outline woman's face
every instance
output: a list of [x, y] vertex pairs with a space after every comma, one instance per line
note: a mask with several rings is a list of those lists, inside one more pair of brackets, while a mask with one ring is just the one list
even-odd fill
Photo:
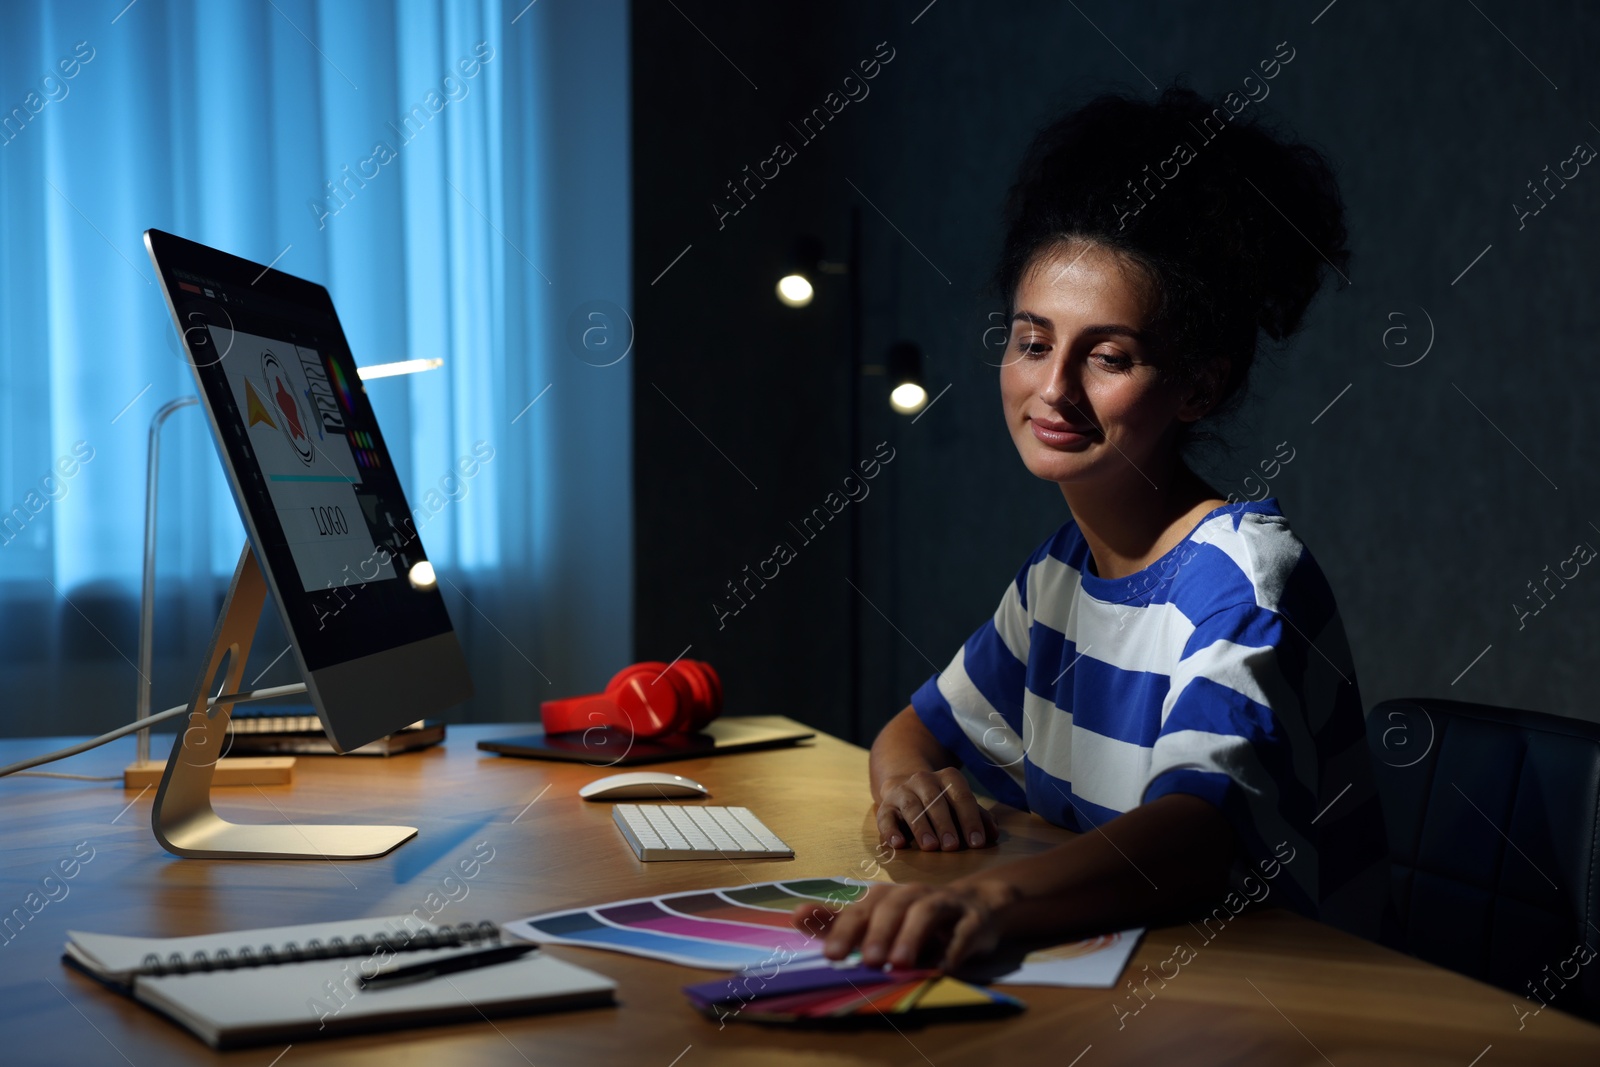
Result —
[[1153, 484], [1169, 470], [1175, 420], [1192, 421], [1203, 410], [1167, 379], [1147, 330], [1152, 300], [1137, 272], [1121, 267], [1115, 254], [1098, 245], [1072, 243], [1040, 253], [1024, 273], [1016, 293], [1008, 349], [1000, 374], [1002, 401], [1008, 427], [1026, 467], [1037, 477], [1066, 485], [1141, 474]]

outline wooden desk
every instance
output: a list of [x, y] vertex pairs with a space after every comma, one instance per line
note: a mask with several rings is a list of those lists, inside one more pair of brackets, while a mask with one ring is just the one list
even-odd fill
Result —
[[[797, 851], [796, 860], [639, 864], [612, 825], [608, 806], [580, 801], [577, 788], [606, 772], [579, 765], [505, 758], [477, 751], [476, 739], [517, 732], [502, 725], [451, 728], [446, 748], [391, 758], [302, 758], [292, 786], [218, 790], [217, 808], [240, 819], [400, 822], [420, 827], [420, 836], [380, 860], [342, 863], [179, 860], [158, 848], [149, 826], [151, 792], [139, 796], [115, 786], [26, 778], [0, 779], [0, 913], [8, 914], [78, 842], [88, 841], [94, 858], [0, 950], [0, 1063], [271, 1064], [281, 1046], [215, 1054], [185, 1031], [58, 962], [66, 929], [164, 936], [406, 912], [443, 899], [445, 872], [485, 841], [494, 857], [437, 920], [501, 919], [657, 892], [804, 876], [859, 876], [877, 846], [868, 806], [865, 751], [824, 735], [808, 747], [687, 762], [672, 768], [708, 784], [716, 802], [749, 805]], [[1030, 1009], [1009, 1020], [851, 1033], [821, 1033], [710, 1021], [691, 1010], [679, 987], [715, 974], [599, 951], [558, 947], [550, 951], [619, 980], [619, 1007], [297, 1043], [276, 1064], [425, 1064], [738, 1065], [991, 1064], [1337, 1064], [1475, 1065], [1596, 1063], [1600, 1028], [1549, 1008], [1519, 1027], [1512, 995], [1375, 946], [1284, 911], [1269, 910], [1237, 917], [1208, 945], [1188, 926], [1151, 931], [1127, 972], [1140, 977], [1189, 941], [1198, 953], [1135, 1017], [1117, 1013], [1140, 1006], [1125, 986], [1116, 990], [1018, 989]], [[882, 869], [892, 880], [947, 879], [1007, 856], [1046, 848], [1068, 835], [1028, 815], [1000, 809], [1001, 847], [974, 853], [898, 855]], [[88, 774], [115, 774], [131, 757], [131, 739], [74, 759], [61, 769]], [[55, 739], [0, 742], [0, 763], [59, 746]]]

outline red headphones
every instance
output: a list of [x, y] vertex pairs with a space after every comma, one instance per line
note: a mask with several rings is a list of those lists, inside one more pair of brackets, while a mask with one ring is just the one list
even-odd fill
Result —
[[703, 661], [679, 660], [671, 664], [649, 661], [626, 666], [611, 679], [603, 693], [541, 703], [541, 718], [546, 734], [574, 732], [605, 725], [628, 728], [634, 737], [651, 738], [671, 733], [698, 731], [718, 716], [722, 709], [722, 684], [716, 670]]

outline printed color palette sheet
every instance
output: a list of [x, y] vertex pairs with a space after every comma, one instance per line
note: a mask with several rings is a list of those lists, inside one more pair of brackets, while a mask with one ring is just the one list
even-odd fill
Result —
[[790, 925], [788, 917], [794, 906], [807, 900], [842, 907], [865, 894], [870, 883], [847, 879], [801, 879], [664, 895], [541, 915], [508, 924], [510, 931], [533, 941], [608, 949], [696, 967], [736, 970], [820, 956], [820, 944]]
[[[796, 904], [806, 901], [829, 903], [835, 911], [864, 896], [873, 883], [853, 879], [827, 878], [794, 880], [683, 892], [539, 915], [508, 924], [510, 931], [532, 941], [607, 949], [695, 967], [736, 971], [782, 965], [787, 969], [822, 963], [819, 943], [790, 925], [789, 917]], [[1113, 986], [1144, 931], [1136, 929], [1096, 937], [1029, 954], [1017, 969], [989, 980], [1009, 985]]]

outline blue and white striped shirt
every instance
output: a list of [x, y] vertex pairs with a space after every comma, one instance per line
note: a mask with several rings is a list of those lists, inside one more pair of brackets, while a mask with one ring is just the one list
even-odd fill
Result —
[[1271, 890], [1277, 902], [1367, 936], [1375, 936], [1387, 882], [1383, 828], [1370, 766], [1355, 670], [1334, 599], [1320, 570], [1272, 498], [1226, 505], [1210, 512], [1180, 544], [1139, 573], [1116, 579], [1099, 578], [1077, 523], [1070, 520], [1035, 550], [1007, 589], [994, 616], [968, 639], [943, 672], [929, 679], [911, 698], [920, 719], [998, 800], [1074, 830], [1085, 831], [1170, 792], [1197, 795], [1227, 815], [1242, 849], [1232, 880], [1237, 891], [1254, 867], [1292, 854]]

